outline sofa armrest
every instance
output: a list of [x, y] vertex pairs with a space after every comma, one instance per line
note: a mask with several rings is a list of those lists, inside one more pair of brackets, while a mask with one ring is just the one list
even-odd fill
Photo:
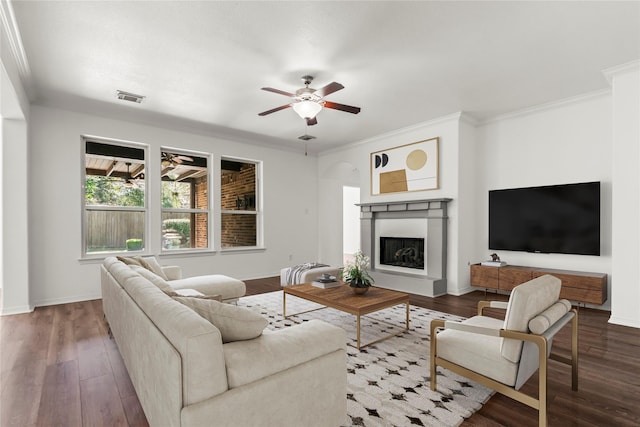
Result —
[[162, 266], [162, 269], [168, 280], [178, 280], [182, 278], [181, 267], [179, 266]]
[[[266, 331], [259, 337], [252, 340], [231, 342], [223, 345], [227, 371], [227, 378], [230, 389], [253, 382], [328, 354], [338, 351], [346, 352], [346, 333], [343, 329], [320, 320], [315, 319], [301, 324], [275, 331]], [[346, 358], [345, 364], [342, 368], [346, 369]]]

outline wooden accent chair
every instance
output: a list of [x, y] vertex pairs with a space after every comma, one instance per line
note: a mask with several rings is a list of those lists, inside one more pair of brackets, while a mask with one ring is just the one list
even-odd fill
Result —
[[[539, 426], [547, 426], [547, 359], [550, 358], [572, 366], [572, 390], [577, 391], [578, 381], [578, 315], [567, 300], [559, 300], [561, 281], [557, 278], [547, 274], [517, 286], [513, 289], [508, 302], [482, 301], [478, 304], [479, 315], [461, 322], [435, 320], [431, 321], [431, 373], [430, 384], [432, 390], [436, 390], [437, 366], [443, 367], [493, 389], [539, 411]], [[552, 340], [556, 333], [570, 322], [572, 326], [571, 357], [564, 357], [551, 353]], [[539, 373], [539, 390], [537, 399], [518, 390], [538, 369]], [[506, 309], [504, 321], [491, 317], [483, 316], [483, 309], [488, 307]]]

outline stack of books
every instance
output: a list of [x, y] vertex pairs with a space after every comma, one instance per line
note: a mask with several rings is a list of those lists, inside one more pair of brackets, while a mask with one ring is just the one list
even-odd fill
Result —
[[335, 287], [340, 286], [341, 282], [336, 280], [336, 276], [331, 276], [327, 278], [320, 276], [322, 277], [319, 277], [311, 283], [312, 285], [313, 286], [326, 289]]
[[506, 265], [508, 264], [504, 261], [483, 261], [482, 260], [481, 265], [486, 266], [501, 267]]

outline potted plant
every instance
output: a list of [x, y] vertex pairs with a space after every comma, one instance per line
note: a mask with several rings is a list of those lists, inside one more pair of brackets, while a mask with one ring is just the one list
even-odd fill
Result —
[[353, 262], [346, 262], [345, 266], [342, 270], [341, 275], [344, 282], [348, 283], [356, 294], [364, 294], [375, 280], [368, 273], [367, 269], [370, 259], [360, 249], [354, 254], [355, 258]]

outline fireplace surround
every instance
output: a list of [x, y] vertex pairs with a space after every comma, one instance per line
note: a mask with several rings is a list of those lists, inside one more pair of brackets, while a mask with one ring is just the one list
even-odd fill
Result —
[[[375, 280], [377, 286], [384, 287], [427, 296], [436, 296], [446, 294], [447, 288], [446, 278], [447, 246], [447, 207], [452, 198], [433, 199], [397, 202], [365, 203], [360, 204], [361, 250], [372, 259], [371, 273]], [[401, 239], [423, 239], [423, 268], [407, 268], [379, 263], [380, 253], [380, 237], [395, 237]], [[406, 231], [399, 236], [385, 236], [380, 234], [380, 229], [385, 228], [386, 224], [391, 219], [395, 227], [407, 219], [412, 232]]]

